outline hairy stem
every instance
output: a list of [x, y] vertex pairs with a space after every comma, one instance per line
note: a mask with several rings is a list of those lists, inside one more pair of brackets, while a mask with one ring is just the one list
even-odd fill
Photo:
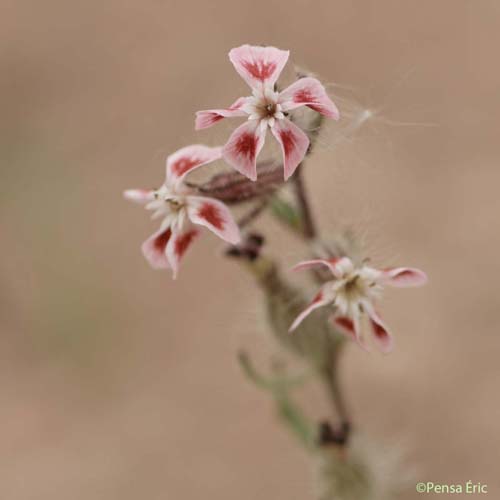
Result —
[[302, 163], [294, 173], [293, 182], [296, 198], [300, 208], [303, 224], [303, 234], [306, 239], [310, 240], [315, 239], [317, 234], [316, 225], [313, 218], [304, 183], [302, 173]]
[[324, 381], [335, 409], [340, 419], [342, 426], [350, 425], [350, 419], [349, 415], [339, 380], [339, 366], [340, 354], [343, 349], [339, 346], [334, 352], [334, 358], [327, 368], [324, 373]]

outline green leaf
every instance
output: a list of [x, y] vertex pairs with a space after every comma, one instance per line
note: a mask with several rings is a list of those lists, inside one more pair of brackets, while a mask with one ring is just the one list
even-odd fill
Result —
[[275, 401], [279, 417], [299, 440], [305, 448], [310, 449], [314, 448], [316, 435], [316, 427], [295, 403], [289, 398], [289, 390], [294, 387], [302, 384], [307, 376], [307, 374], [292, 378], [283, 376], [271, 377], [265, 377], [256, 371], [248, 355], [244, 352], [240, 352], [238, 358], [241, 367], [246, 376], [258, 387], [271, 393]]
[[295, 231], [301, 231], [302, 227], [302, 222], [300, 212], [290, 203], [275, 195], [271, 200], [270, 204], [271, 212], [274, 216], [287, 226]]

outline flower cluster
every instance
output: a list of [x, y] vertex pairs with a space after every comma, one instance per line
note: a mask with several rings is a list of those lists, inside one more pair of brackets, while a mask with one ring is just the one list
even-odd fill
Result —
[[203, 225], [228, 243], [235, 244], [240, 240], [239, 229], [228, 208], [218, 200], [199, 196], [184, 180], [185, 176], [197, 168], [222, 158], [239, 172], [253, 181], [257, 179], [256, 158], [264, 144], [266, 130], [268, 126], [280, 144], [283, 152], [284, 178], [288, 179], [303, 159], [309, 146], [309, 138], [299, 127], [286, 118], [287, 112], [302, 106], [307, 106], [327, 116], [338, 119], [338, 110], [319, 81], [313, 78], [302, 78], [280, 93], [275, 91], [275, 84], [289, 57], [289, 52], [272, 47], [257, 47], [245, 45], [230, 50], [229, 57], [236, 70], [253, 89], [253, 97], [239, 98], [230, 108], [197, 112], [195, 128], [200, 129], [209, 127], [224, 117], [239, 116], [248, 116], [248, 121], [235, 130], [224, 147], [213, 147], [194, 145], [183, 148], [167, 158], [167, 170], [165, 183], [158, 190], [132, 189], [124, 192], [126, 199], [146, 205], [147, 209], [154, 210], [153, 218], [163, 217], [159, 230], [143, 243], [142, 252], [153, 268], [171, 268], [175, 278], [182, 257], [200, 232], [194, 225]]
[[[337, 120], [340, 114], [319, 80], [308, 76], [300, 78], [283, 90], [278, 90], [277, 81], [288, 60], [289, 52], [272, 47], [243, 46], [230, 50], [229, 58], [237, 72], [251, 88], [252, 96], [239, 98], [228, 108], [203, 110], [196, 113], [195, 126], [197, 130], [207, 128], [227, 117], [247, 117], [246, 121], [235, 129], [224, 146], [216, 147], [193, 145], [185, 147], [168, 156], [166, 163], [166, 180], [159, 189], [131, 189], [124, 192], [125, 197], [153, 211], [153, 218], [161, 218], [160, 228], [142, 244], [143, 254], [152, 267], [171, 269], [175, 279], [181, 261], [190, 246], [200, 234], [201, 225], [229, 244], [236, 245], [241, 241], [240, 228], [224, 202], [245, 201], [250, 193], [258, 193], [265, 199], [277, 186], [276, 178], [286, 181], [303, 161], [310, 148], [310, 138], [293, 120], [293, 111], [304, 105], [324, 116]], [[328, 269], [333, 278], [324, 284], [308, 306], [293, 322], [289, 331], [295, 330], [306, 317], [319, 307], [328, 306], [332, 308], [331, 323], [366, 349], [360, 327], [361, 317], [366, 316], [377, 344], [383, 352], [390, 350], [392, 344], [391, 335], [375, 308], [374, 303], [385, 285], [400, 286], [414, 286], [424, 284], [427, 278], [423, 272], [412, 268], [396, 268], [380, 270], [364, 265], [357, 266], [347, 257], [300, 262], [294, 269], [310, 269], [318, 266]], [[221, 160], [237, 170], [230, 174], [241, 179], [237, 182], [229, 182], [226, 174], [212, 177], [210, 184], [216, 186], [215, 190], [203, 190], [185, 179], [196, 169]], [[263, 147], [268, 127], [281, 148], [283, 173], [280, 166], [271, 172], [263, 172], [263, 163], [259, 164], [260, 175], [258, 180], [257, 158]], [[298, 195], [304, 214], [304, 196]]]

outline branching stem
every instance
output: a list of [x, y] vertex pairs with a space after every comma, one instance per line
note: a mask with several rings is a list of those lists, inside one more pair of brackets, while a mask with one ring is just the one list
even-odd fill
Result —
[[242, 229], [248, 225], [258, 217], [263, 211], [267, 206], [269, 202], [269, 197], [263, 197], [257, 204], [238, 221], [238, 226]]

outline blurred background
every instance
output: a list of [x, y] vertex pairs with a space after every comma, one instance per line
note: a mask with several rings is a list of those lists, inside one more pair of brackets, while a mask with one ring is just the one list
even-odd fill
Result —
[[[247, 89], [226, 58], [228, 50], [243, 43], [272, 44], [291, 51], [293, 61], [314, 70], [329, 85], [348, 121], [353, 102], [376, 113], [356, 134], [343, 140], [333, 123], [323, 134], [305, 175], [315, 211], [325, 234], [351, 226], [376, 264], [417, 266], [429, 272], [430, 284], [424, 289], [389, 291], [382, 309], [396, 336], [396, 350], [388, 357], [350, 347], [343, 362], [343, 378], [356, 426], [377, 443], [406, 449], [408, 462], [423, 482], [487, 482], [492, 499], [500, 489], [497, 460], [500, 443], [498, 281], [500, 152], [498, 147], [500, 7], [496, 0], [405, 0], [253, 1], [177, 2], [162, 0], [44, 1], [4, 0], [0, 54], [1, 154], [0, 423], [0, 498], [8, 500], [169, 499], [313, 499], [311, 461], [275, 419], [272, 402], [244, 379], [235, 360], [237, 349], [271, 351], [257, 287], [236, 263], [220, 257], [221, 243], [208, 235], [187, 256], [176, 283], [167, 272], [152, 272], [140, 254], [139, 245], [155, 228], [144, 212], [122, 200], [123, 188], [156, 186], [163, 181], [165, 155], [191, 142], [223, 143], [235, 122], [196, 134], [193, 129], [194, 111], [229, 104]], [[273, 228], [268, 248], [290, 265], [308, 254], [286, 232]], [[305, 396], [322, 412], [321, 393]], [[412, 487], [403, 499], [418, 498]]]

